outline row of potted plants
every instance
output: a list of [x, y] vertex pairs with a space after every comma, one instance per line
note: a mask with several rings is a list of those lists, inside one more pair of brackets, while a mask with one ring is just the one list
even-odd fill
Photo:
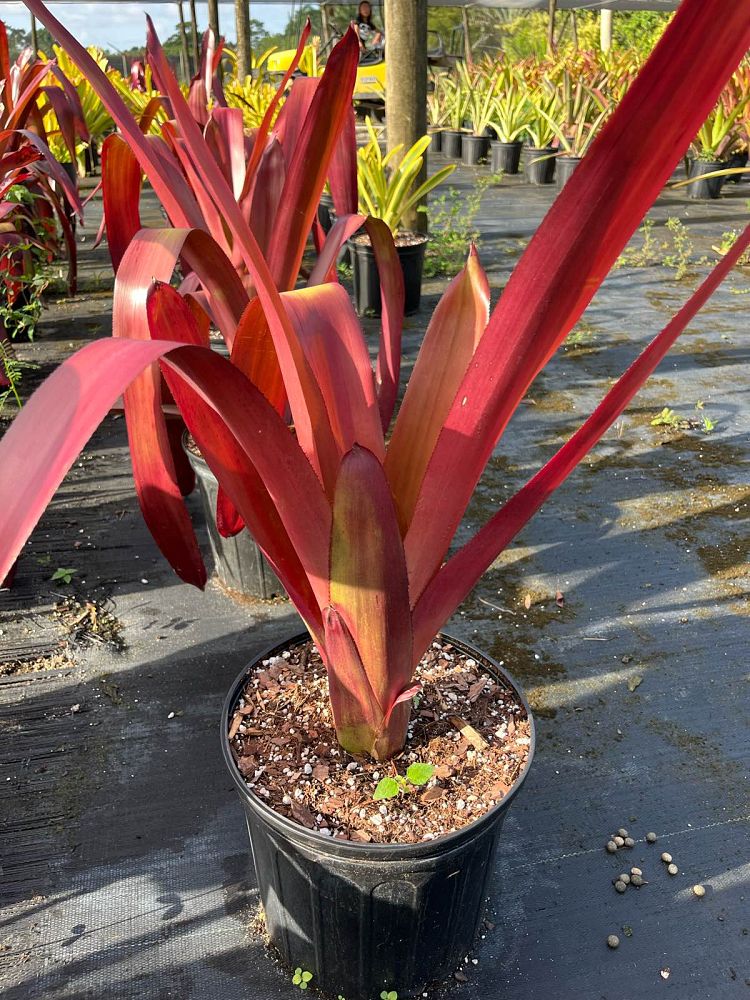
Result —
[[[539, 228], [490, 315], [488, 282], [475, 251], [437, 304], [398, 411], [404, 294], [402, 273], [387, 224], [359, 215], [352, 98], [360, 45], [353, 30], [335, 47], [321, 80], [296, 80], [273, 131], [268, 112], [250, 146], [230, 109], [184, 100], [149, 21], [148, 57], [157, 84], [173, 114], [152, 143], [94, 61], [39, 0], [25, 0], [85, 73], [122, 132], [107, 139], [102, 167], [105, 213], [116, 276], [112, 338], [92, 342], [63, 363], [36, 391], [0, 443], [0, 577], [8, 570], [82, 446], [123, 393], [135, 482], [146, 523], [180, 578], [201, 587], [207, 577], [182, 497], [185, 486], [168, 420], [182, 420], [219, 484], [216, 518], [219, 533], [232, 536], [247, 524], [299, 613], [306, 630], [250, 661], [228, 693], [221, 724], [221, 749], [246, 813], [268, 933], [286, 961], [331, 995], [363, 1000], [387, 993], [409, 998], [452, 972], [472, 946], [503, 821], [528, 772], [534, 749], [533, 721], [519, 686], [481, 652], [445, 636], [443, 625], [493, 561], [614, 422], [687, 324], [750, 243], [749, 228], [561, 449], [456, 552], [450, 546], [484, 468], [533, 379], [570, 332], [647, 211], [750, 43], [746, 13], [719, 0], [684, 0], [655, 52]], [[456, 727], [442, 708], [417, 716], [414, 706], [447, 683], [441, 670], [456, 671], [496, 721], [483, 742], [514, 763], [490, 794], [442, 822], [439, 801], [457, 801], [467, 776], [423, 759], [426, 745]], [[383, 319], [375, 368], [350, 299], [337, 281], [335, 262], [342, 244], [365, 224], [379, 259]], [[309, 710], [298, 729], [311, 775], [291, 758], [282, 792], [269, 775], [278, 752], [247, 731], [278, 734], [279, 699], [291, 684]], [[143, 173], [163, 203], [170, 228], [140, 231], [137, 206]], [[323, 240], [314, 219], [327, 178], [338, 218]], [[302, 254], [311, 229], [317, 234], [317, 260], [299, 287]], [[374, 807], [347, 811], [350, 780]], [[220, 329], [228, 358], [211, 346], [210, 325]], [[466, 733], [479, 714], [459, 721]], [[392, 785], [377, 779], [387, 766]]]
[[[610, 114], [627, 92], [637, 68], [637, 57], [608, 58], [577, 52], [555, 60], [527, 60], [514, 66], [486, 61], [469, 69], [462, 62], [454, 74], [437, 74], [428, 101], [428, 117], [433, 137], [433, 149], [471, 166], [488, 159], [493, 172], [519, 173], [522, 151], [525, 147], [524, 174], [531, 184], [548, 184], [556, 178], [562, 187], [589, 148]], [[750, 128], [748, 109], [750, 98], [750, 63], [746, 60], [737, 70], [688, 148], [687, 169], [691, 178], [747, 162]], [[713, 178], [693, 183], [688, 190], [694, 198], [718, 197], [722, 180]]]

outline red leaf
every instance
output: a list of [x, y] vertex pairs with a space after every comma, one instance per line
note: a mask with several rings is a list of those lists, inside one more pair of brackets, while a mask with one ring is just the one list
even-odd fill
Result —
[[419, 491], [429, 460], [459, 387], [488, 321], [490, 292], [486, 276], [473, 246], [467, 264], [451, 282], [439, 302], [430, 321], [404, 396], [388, 447], [385, 467], [398, 509], [402, 533], [405, 534], [411, 520]]
[[366, 449], [356, 446], [343, 459], [336, 484], [333, 509], [330, 562], [330, 603], [341, 615], [353, 637], [374, 694], [384, 713], [390, 712], [396, 699], [408, 685], [412, 677], [411, 642], [411, 621], [405, 559], [393, 502], [381, 463]]
[[390, 229], [382, 220], [368, 217], [365, 222], [365, 227], [370, 238], [378, 270], [381, 290], [382, 317], [380, 342], [376, 372], [376, 378], [382, 427], [385, 434], [390, 424], [397, 398], [400, 375], [404, 300], [404, 290], [403, 273]]
[[63, 26], [51, 13], [40, 0], [28, 0], [27, 7], [47, 28], [68, 53], [97, 93], [132, 149], [174, 225], [199, 227], [202, 221], [194, 203], [180, 198], [185, 190], [176, 188], [174, 174], [159, 156], [154, 153], [131, 113], [111, 83], [96, 62], [86, 50]]
[[354, 108], [350, 108], [348, 112], [344, 114], [341, 132], [334, 150], [329, 171], [329, 182], [335, 210], [338, 217], [355, 214], [358, 208], [358, 189], [357, 166], [356, 133]]
[[272, 336], [266, 319], [264, 310], [258, 298], [254, 298], [248, 305], [240, 320], [236, 330], [231, 356], [232, 363], [252, 381], [281, 415], [285, 412], [287, 398], [282, 375]]
[[[182, 500], [189, 478], [182, 453], [173, 450], [175, 430], [170, 434], [162, 408], [162, 379], [158, 368], [154, 365], [136, 377], [123, 395], [135, 485], [144, 518], [157, 543], [172, 565], [203, 566], [189, 515]], [[169, 282], [180, 255], [196, 269], [215, 305], [216, 318], [227, 334], [233, 330], [247, 298], [234, 270], [208, 235], [201, 231], [169, 230], [141, 230], [132, 241], [120, 263], [113, 301], [113, 336], [147, 340], [151, 336], [146, 309], [147, 294], [154, 280]], [[184, 325], [183, 330], [195, 344], [205, 343], [205, 334], [194, 321], [194, 326]]]
[[[7, 573], [63, 478], [93, 432], [122, 392], [136, 376], [164, 353], [164, 345], [151, 342], [106, 339], [93, 342], [64, 361], [42, 384], [25, 404], [0, 442], [0, 462], [3, 472], [0, 482], [0, 580]], [[187, 548], [181, 535], [174, 546], [169, 538], [164, 546], [175, 570], [182, 578], [201, 586], [206, 579], [198, 551]]]
[[341, 615], [332, 606], [324, 610], [324, 623], [325, 635], [323, 648], [329, 680], [329, 693], [338, 739], [343, 747], [353, 753], [368, 752], [373, 742], [373, 734], [381, 730], [384, 713], [375, 696], [355, 643]]
[[[296, 330], [281, 299], [278, 312], [272, 312], [271, 316], [277, 320], [276, 329], [281, 328], [281, 337], [272, 337], [275, 354], [279, 359], [298, 442], [330, 496], [338, 465], [338, 452], [321, 390], [315, 379]], [[237, 342], [232, 353], [232, 363], [245, 373], [258, 369], [264, 381], [273, 371], [273, 360], [269, 353], [269, 344], [263, 324], [273, 333], [268, 313], [259, 305], [252, 304], [237, 333]], [[271, 381], [262, 383], [265, 391], [274, 390], [272, 402], [277, 399], [278, 387]], [[263, 323], [258, 319], [263, 312]]]
[[[301, 614], [320, 635], [321, 620], [320, 611], [300, 561], [277, 509], [254, 465], [228, 429], [222, 416], [190, 385], [166, 368], [165, 374], [176, 400], [205, 459], [221, 484], [242, 511], [256, 541], [268, 558]], [[159, 283], [151, 291], [148, 301], [148, 320], [154, 338], [164, 335], [177, 341], [199, 343], [201, 335], [188, 305], [180, 295], [166, 284]], [[249, 401], [246, 418], [252, 424], [257, 418], [254, 411], [268, 405]]]
[[359, 55], [359, 42], [356, 34], [351, 27], [331, 53], [314, 95], [288, 169], [275, 229], [268, 253], [268, 263], [277, 287], [284, 290], [293, 288], [299, 271], [305, 246], [329, 170], [329, 166], [347, 113], [351, 113], [351, 102]]
[[750, 244], [750, 226], [748, 226], [729, 251], [665, 328], [661, 331], [615, 384], [592, 414], [543, 468], [490, 519], [475, 536], [446, 563], [428, 585], [414, 610], [415, 656], [419, 659], [438, 630], [498, 555], [570, 473], [620, 415], [681, 333], [712, 294]]
[[537, 231], [505, 289], [454, 402], [432, 455], [406, 541], [414, 598], [420, 594], [441, 563], [487, 459], [533, 378], [573, 327], [709, 113], [725, 81], [750, 45], [750, 19], [743, 5], [728, 5], [721, 0], [684, 0], [651, 57]]
[[336, 270], [338, 255], [345, 241], [365, 223], [365, 216], [353, 214], [338, 217], [327, 236], [308, 280], [309, 286], [323, 283], [329, 281], [338, 281]]
[[271, 138], [261, 158], [252, 192], [250, 216], [250, 226], [262, 252], [267, 254], [275, 226], [285, 180], [285, 164], [283, 151], [280, 144], [276, 138]]
[[101, 152], [102, 172], [102, 193], [107, 232], [107, 241], [115, 275], [127, 247], [141, 226], [139, 206], [142, 180], [141, 169], [129, 145], [116, 132], [104, 139]]
[[[164, 358], [163, 367], [165, 376], [190, 431], [209, 465], [254, 534], [260, 529], [252, 496], [237, 487], [237, 475], [246, 471], [219, 461], [219, 440], [211, 425], [206, 425], [207, 410], [198, 403], [201, 399], [213, 409], [257, 472], [259, 484], [267, 490], [290, 541], [289, 553], [294, 553], [304, 569], [319, 608], [328, 604], [328, 540], [330, 536], [331, 510], [318, 480], [291, 432], [258, 390], [227, 360], [204, 348], [181, 347]], [[303, 604], [299, 609], [312, 629], [316, 627]], [[173, 369], [193, 392], [186, 393], [179, 379], [175, 379], [169, 369]], [[291, 574], [281, 567], [280, 577], [286, 586]], [[296, 588], [292, 579], [291, 597]], [[276, 562], [275, 553], [270, 560]]]
[[312, 375], [319, 388], [327, 411], [332, 433], [341, 458], [356, 444], [368, 449], [382, 462], [385, 452], [372, 370], [365, 340], [348, 294], [337, 282], [284, 293], [282, 299], [308, 361]]
[[[254, 135], [254, 145], [247, 167], [243, 197], [250, 188], [254, 180], [256, 171], [265, 148], [273, 117], [284, 94], [289, 81], [296, 70], [311, 30], [311, 24], [308, 18], [301, 34], [297, 49], [288, 68], [281, 81], [274, 96], [267, 109], [260, 126]], [[284, 112], [294, 91], [294, 84], [277, 122], [277, 132]]]

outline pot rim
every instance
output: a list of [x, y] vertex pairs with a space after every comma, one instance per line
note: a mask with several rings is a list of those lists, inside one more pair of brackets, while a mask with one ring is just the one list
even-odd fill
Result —
[[[393, 238], [396, 252], [414, 250], [426, 244], [431, 240], [429, 234], [418, 233], [412, 230], [401, 230]], [[363, 249], [374, 254], [372, 243], [368, 243], [356, 242], [353, 235], [346, 240], [346, 245], [355, 251]], [[399, 246], [396, 241], [400, 235], [406, 235], [417, 238], [417, 242], [412, 242]]]
[[396, 856], [407, 859], [450, 850], [477, 835], [488, 825], [494, 822], [498, 814], [506, 810], [523, 785], [534, 758], [536, 743], [536, 724], [524, 692], [519, 683], [489, 655], [442, 629], [436, 634], [452, 643], [472, 658], [476, 658], [510, 688], [526, 712], [530, 727], [530, 741], [526, 763], [506, 795], [486, 812], [465, 826], [427, 841], [411, 843], [365, 843], [328, 837], [316, 831], [308, 829], [275, 811], [248, 787], [236, 766], [228, 737], [229, 719], [246, 679], [259, 663], [291, 646], [312, 639], [306, 629], [266, 648], [245, 665], [231, 686], [223, 704], [220, 722], [220, 736], [222, 756], [241, 798], [267, 823], [285, 835], [290, 836], [318, 851], [325, 844], [332, 852], [351, 860], [371, 861], [373, 856], [384, 858]]

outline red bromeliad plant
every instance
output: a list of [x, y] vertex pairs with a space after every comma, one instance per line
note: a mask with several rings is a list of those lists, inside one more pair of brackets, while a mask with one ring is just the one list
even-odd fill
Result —
[[[21, 290], [21, 281], [27, 270], [28, 244], [39, 242], [41, 229], [52, 230], [53, 212], [59, 221], [68, 251], [70, 291], [75, 292], [76, 262], [76, 245], [65, 204], [82, 216], [82, 205], [76, 188], [50, 151], [43, 123], [45, 111], [51, 107], [55, 112], [63, 140], [74, 156], [76, 137], [87, 138], [87, 133], [77, 93], [55, 64], [38, 60], [30, 49], [26, 49], [11, 64], [5, 24], [0, 20], [0, 269], [3, 291], [11, 304]], [[33, 197], [25, 207], [7, 196], [16, 185], [24, 185]], [[43, 81], [51, 71], [61, 86], [44, 86]], [[54, 234], [44, 239], [45, 249], [56, 250]]]
[[[356, 212], [356, 154], [352, 97], [359, 49], [353, 31], [333, 50], [322, 78], [296, 78], [272, 129], [274, 118], [303, 51], [311, 27], [307, 23], [295, 55], [259, 128], [245, 134], [241, 109], [228, 107], [216, 72], [222, 51], [209, 30], [204, 37], [201, 64], [186, 99], [172, 70], [149, 18], [146, 49], [149, 69], [160, 95], [150, 102], [138, 121], [93, 57], [56, 21], [54, 30], [120, 129], [105, 140], [102, 151], [102, 187], [109, 247], [116, 272], [126, 248], [141, 227], [139, 209], [143, 174], [148, 178], [173, 227], [206, 230], [231, 261], [248, 293], [254, 294], [252, 272], [248, 265], [241, 235], [228, 222], [228, 215], [241, 216], [240, 230], [249, 228], [267, 260], [278, 289], [293, 289], [299, 277], [305, 245], [315, 221], [318, 200], [329, 175], [339, 215]], [[335, 257], [343, 242], [363, 220], [338, 228], [329, 241], [328, 253]], [[155, 117], [162, 107], [170, 117], [152, 135], [141, 134], [156, 127]]]
[[[90, 344], [65, 362], [33, 396], [0, 444], [3, 478], [0, 484], [0, 577], [15, 557], [76, 455], [124, 388], [142, 424], [158, 425], [162, 408], [152, 386], [160, 370], [203, 455], [283, 582], [318, 646], [327, 666], [332, 709], [340, 742], [347, 750], [384, 759], [404, 744], [417, 665], [438, 630], [502, 550], [617, 417], [750, 242], [750, 227], [679, 312], [607, 393], [602, 402], [558, 453], [457, 552], [448, 557], [450, 543], [491, 452], [532, 381], [571, 330], [661, 188], [750, 42], [750, 17], [720, 0], [685, 0], [663, 39], [535, 235], [488, 320], [489, 288], [475, 252], [449, 286], [433, 315], [388, 444], [384, 438], [391, 410], [378, 392], [361, 330], [345, 291], [334, 281], [280, 294], [269, 266], [247, 226], [227, 213], [224, 221], [239, 243], [258, 298], [247, 307], [235, 332], [233, 352], [266, 324], [282, 371], [294, 432], [245, 370], [207, 349], [206, 331], [188, 299], [167, 285], [142, 278], [137, 291], [152, 339], [124, 335]], [[140, 456], [138, 442], [130, 438], [142, 500], [149, 501], [151, 530], [181, 578], [200, 584], [204, 577], [193, 537], [178, 512], [176, 492], [164, 493], [168, 472], [158, 449]], [[207, 265], [217, 302], [223, 289], [229, 315], [237, 274], [205, 232], [171, 235], [204, 257], [212, 247], [217, 267]], [[54, 32], [57, 24], [36, 0], [28, 4]]]
[[[287, 292], [297, 284], [311, 227], [320, 253], [307, 281], [310, 286], [334, 278], [337, 255], [345, 240], [364, 224], [368, 228], [384, 279], [381, 288], [384, 321], [378, 377], [383, 415], [389, 420], [395, 404], [400, 362], [401, 320], [398, 307], [401, 279], [392, 235], [382, 223], [357, 215], [356, 147], [352, 103], [359, 49], [353, 30], [332, 51], [322, 79], [296, 79], [272, 129], [271, 123], [310, 33], [307, 23], [296, 53], [259, 128], [245, 135], [241, 109], [227, 107], [216, 72], [221, 53], [209, 30], [204, 37], [200, 69], [184, 98], [149, 18], [147, 34], [147, 63], [162, 96], [151, 101], [138, 122], [107, 77], [88, 52], [36, 0], [28, 6], [44, 15], [121, 130], [106, 139], [102, 153], [102, 188], [109, 249], [118, 278], [113, 309], [114, 336], [148, 337], [143, 284], [155, 279], [170, 281], [179, 260], [184, 279], [179, 287], [203, 327], [211, 321], [220, 331], [236, 365], [250, 378], [281, 415], [289, 413], [287, 391], [274, 340], [255, 291], [255, 254], [263, 254], [276, 289]], [[128, 421], [140, 498], [149, 527], [158, 526], [161, 515], [148, 500], [154, 489], [142, 485], [156, 475], [160, 490], [168, 494], [183, 531], [191, 530], [173, 481], [191, 487], [193, 477], [180, 446], [181, 422], [146, 416], [161, 390], [157, 376], [124, 396]], [[141, 230], [139, 208], [143, 174], [149, 180], [174, 230]], [[328, 177], [340, 219], [324, 241], [317, 223], [317, 205]], [[218, 526], [223, 535], [236, 533], [244, 525], [223, 489], [219, 489]], [[162, 105], [170, 115], [157, 134], [146, 135]], [[154, 451], [162, 456], [158, 471], [149, 457]], [[169, 433], [173, 442], [170, 456], [165, 441]], [[236, 274], [227, 273], [227, 260]]]

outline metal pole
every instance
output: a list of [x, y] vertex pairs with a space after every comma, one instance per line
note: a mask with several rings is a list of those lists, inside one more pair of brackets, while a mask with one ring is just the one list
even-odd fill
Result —
[[247, 0], [235, 0], [236, 45], [237, 63], [237, 72], [239, 80], [244, 80], [251, 72], [250, 35], [250, 25], [249, 8]]
[[191, 76], [188, 44], [183, 5], [183, 0], [177, 0], [179, 23], [179, 30], [181, 47], [180, 52], [182, 74], [185, 81], [189, 82]]
[[196, 10], [196, 0], [189, 0], [191, 19], [191, 27], [193, 50], [193, 72], [197, 74], [200, 61], [200, 49]]
[[[402, 142], [406, 151], [426, 133], [427, 61], [427, 0], [385, 0], [385, 34], [388, 50], [386, 62], [386, 122], [388, 146], [390, 150]], [[413, 210], [404, 221], [406, 226], [413, 229], [425, 230], [427, 221], [425, 213]]]
[[600, 23], [600, 42], [602, 51], [610, 51], [612, 44], [613, 20], [613, 10], [605, 8], [601, 10]]
[[31, 46], [36, 56], [38, 49], [38, 41], [37, 28], [35, 16], [31, 13]]

